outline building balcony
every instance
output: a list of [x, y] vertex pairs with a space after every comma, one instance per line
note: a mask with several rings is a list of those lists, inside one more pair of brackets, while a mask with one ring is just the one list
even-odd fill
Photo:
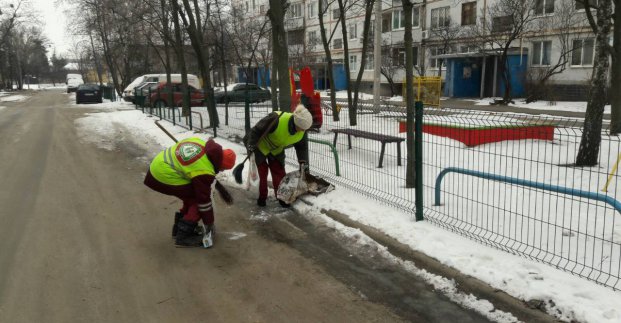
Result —
[[302, 29], [304, 28], [304, 18], [302, 17], [296, 17], [294, 18], [286, 18], [284, 22], [284, 26], [286, 31]]

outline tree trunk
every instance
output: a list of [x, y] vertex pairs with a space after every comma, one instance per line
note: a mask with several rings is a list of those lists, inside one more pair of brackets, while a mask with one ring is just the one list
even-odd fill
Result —
[[[182, 86], [181, 84], [182, 96], [182, 116], [188, 117], [191, 114], [190, 109], [190, 99], [188, 89], [188, 84], [187, 69], [185, 61], [184, 52], [184, 48], [179, 20], [180, 9], [178, 5], [177, 0], [170, 0], [172, 6], [173, 20], [175, 39], [175, 51], [177, 55], [178, 64], [181, 72]], [[172, 84], [168, 85], [172, 87]]]
[[613, 28], [613, 45], [612, 66], [610, 87], [611, 91], [609, 91], [611, 107], [611, 116], [610, 135], [617, 135], [621, 133], [621, 55], [621, 1], [616, 0], [614, 14], [616, 21]]
[[404, 40], [406, 60], [405, 73], [406, 83], [406, 135], [407, 151], [406, 174], [406, 188], [415, 188], [415, 170], [414, 166], [415, 158], [419, 158], [414, 153], [414, 101], [413, 74], [413, 63], [414, 65], [412, 43], [413, 45], [412, 32], [412, 13], [413, 5], [410, 0], [402, 0], [402, 4], [405, 18], [405, 25]]
[[288, 60], [288, 50], [286, 37], [286, 33], [284, 27], [284, 21], [286, 2], [282, 0], [269, 0], [270, 8], [268, 14], [273, 30], [272, 34], [273, 38], [272, 43], [273, 48], [272, 53], [277, 56], [278, 60], [272, 68], [276, 68], [278, 72], [279, 98], [279, 106], [281, 111], [291, 111], [291, 87], [289, 75]]
[[349, 116], [350, 126], [357, 126], [357, 118], [356, 113], [357, 107], [353, 105], [351, 93], [351, 83], [350, 70], [349, 59], [348, 36], [345, 11], [343, 0], [337, 0], [339, 8], [340, 16], [340, 21], [342, 33], [342, 40], [344, 51], [344, 63], [346, 80], [347, 88], [347, 97]]
[[326, 57], [327, 70], [326, 72], [330, 89], [330, 97], [331, 105], [332, 109], [333, 121], [337, 122], [340, 121], [339, 110], [337, 106], [336, 99], [334, 79], [333, 64], [329, 42], [326, 33], [326, 31], [323, 20], [323, 12], [328, 9], [322, 7], [322, 1], [319, 1], [318, 13], [320, 29], [320, 33], [324, 50]]
[[590, 87], [590, 95], [588, 103], [580, 146], [576, 159], [576, 166], [597, 166], [601, 139], [602, 121], [606, 99], [607, 73], [609, 68], [608, 45], [608, 36], [612, 26], [610, 15], [612, 11], [610, 0], [600, 0], [597, 10], [597, 21], [598, 29], [595, 34], [596, 36], [596, 44], [593, 71]]
[[375, 0], [365, 0], [365, 17], [363, 27], [363, 41], [362, 48], [361, 63], [354, 86], [353, 106], [357, 108], [358, 101], [359, 89], [366, 62], [369, 39], [369, 32], [371, 17], [374, 8]]

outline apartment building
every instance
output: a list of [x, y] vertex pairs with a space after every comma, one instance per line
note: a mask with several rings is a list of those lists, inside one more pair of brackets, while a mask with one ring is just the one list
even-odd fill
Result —
[[[445, 82], [445, 95], [462, 97], [501, 96], [504, 87], [500, 76], [499, 47], [502, 42], [484, 42], [480, 32], [502, 38], [506, 30], [510, 29], [514, 19], [506, 10], [499, 10], [499, 0], [426, 0], [413, 7], [413, 47], [415, 67], [415, 75], [441, 76]], [[512, 87], [517, 96], [524, 95], [528, 81], [533, 82], [563, 61], [562, 56], [567, 60], [562, 72], [550, 76], [547, 82], [556, 99], [585, 100], [593, 63], [594, 51], [594, 38], [587, 21], [583, 6], [575, 0], [530, 0], [533, 9], [528, 16], [528, 27], [510, 46], [508, 56]], [[325, 56], [320, 33], [318, 0], [291, 0], [285, 22], [289, 51], [290, 65], [295, 67], [312, 66], [317, 88], [327, 88]], [[361, 5], [353, 5], [346, 10], [346, 21], [348, 36], [349, 57], [344, 57], [341, 27], [338, 23], [339, 9], [336, 1], [321, 0], [327, 9], [323, 15], [323, 22], [330, 40], [337, 89], [345, 89], [343, 62], [348, 59], [353, 80], [362, 66], [362, 57], [364, 10]], [[400, 87], [404, 80], [405, 51], [404, 36], [405, 19], [400, 0], [384, 0], [381, 7], [382, 53], [381, 66], [384, 72], [381, 79], [383, 95], [391, 95], [389, 83], [395, 83], [399, 88], [392, 90], [400, 94]], [[269, 5], [267, 0], [235, 0], [233, 4], [243, 9], [250, 19], [263, 19]], [[362, 89], [370, 93], [373, 81], [373, 71], [376, 67], [373, 55], [373, 46], [369, 46], [362, 79]], [[372, 37], [375, 21], [375, 13], [372, 18], [370, 31]], [[261, 45], [267, 50], [269, 40]]]

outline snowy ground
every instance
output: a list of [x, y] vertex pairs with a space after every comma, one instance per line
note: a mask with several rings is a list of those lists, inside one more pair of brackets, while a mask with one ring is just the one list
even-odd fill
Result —
[[[564, 321], [597, 322], [621, 322], [621, 310], [617, 307], [621, 302], [621, 293], [541, 263], [488, 247], [434, 225], [428, 221], [414, 222], [410, 213], [380, 204], [338, 185], [336, 190], [320, 197], [304, 197], [313, 203], [312, 207], [297, 202], [296, 208], [311, 217], [320, 217], [329, 223], [333, 222], [318, 211], [323, 208], [338, 210], [355, 220], [375, 227], [414, 249], [424, 252], [442, 262], [525, 301], [536, 299], [545, 302], [549, 313]], [[130, 129], [130, 134], [147, 147], [152, 142], [157, 142], [163, 147], [171, 144], [171, 140], [153, 124], [154, 119], [138, 111], [126, 111], [132, 107], [124, 102], [85, 106], [91, 108], [100, 107], [105, 113], [93, 113], [77, 122], [82, 138], [100, 143], [102, 147], [110, 149], [116, 135], [115, 125], [121, 125]], [[340, 145], [339, 150], [344, 165], [358, 165], [358, 168], [342, 167], [343, 177], [356, 178], [356, 174], [362, 172], [375, 178], [404, 176], [404, 167], [397, 168], [394, 161], [387, 157], [384, 170], [375, 168], [377, 149], [366, 146], [368, 157], [349, 152]], [[554, 164], [566, 161], [563, 156], [571, 156], [575, 142], [557, 141], [553, 146], [557, 151], [553, 154], [547, 143], [532, 141], [517, 147], [537, 152], [537, 157], [548, 159], [551, 169], [548, 173], [554, 175], [549, 179], [561, 183], [577, 181], [576, 174], [554, 169]], [[431, 174], [440, 170], [431, 164], [439, 160], [454, 161], [456, 156], [436, 151], [446, 144], [446, 139], [432, 138], [425, 147], [426, 156], [433, 156], [433, 160], [426, 160], [426, 172]], [[465, 160], [456, 160], [457, 164], [484, 156], [483, 162], [490, 162], [490, 155], [512, 152], [508, 143], [471, 149]], [[509, 175], [530, 175], [537, 179], [537, 173], [528, 174], [527, 170], [535, 165], [514, 157], [501, 160]], [[393, 119], [390, 126], [382, 125], [380, 121], [389, 119], [374, 115], [361, 118], [361, 125], [368, 129], [393, 129], [395, 135], [399, 135]], [[231, 108], [231, 123], [226, 131], [220, 131], [219, 136], [233, 135], [243, 129], [243, 113]], [[534, 207], [545, 195], [536, 192], [531, 196], [521, 197], [517, 209]], [[466, 296], [451, 296], [462, 299], [461, 303], [484, 312], [490, 309], [484, 300], [469, 300]], [[450, 294], [451, 283], [431, 276], [427, 280], [437, 288]], [[501, 191], [497, 185], [482, 185], [478, 187], [499, 201], [506, 198], [493, 192]], [[393, 188], [388, 190], [395, 196], [412, 201], [411, 190]], [[172, 133], [179, 138], [197, 135], [184, 129], [167, 124]], [[240, 159], [245, 155], [245, 149], [238, 145], [219, 138], [219, 143], [236, 150]], [[591, 208], [600, 206], [582, 203], [578, 204], [563, 204], [567, 208], [576, 208], [588, 214]], [[340, 228], [348, 235], [360, 235], [361, 243], [367, 239], [361, 232], [352, 232], [335, 222], [334, 227]], [[486, 221], [499, 215], [486, 210], [487, 217], [478, 217], [474, 214], [470, 214], [475, 221]], [[451, 195], [444, 192], [445, 205], [456, 204], [450, 211], [460, 211], [457, 201], [451, 202]], [[585, 180], [586, 189], [598, 191], [599, 179], [595, 181]], [[317, 165], [320, 170], [333, 172], [333, 165], [324, 157], [326, 165]], [[253, 124], [269, 110], [257, 109], [252, 119]], [[604, 221], [596, 222], [592, 227], [586, 226], [589, 231], [602, 230]], [[425, 200], [429, 206], [433, 202], [431, 189], [427, 187]], [[567, 237], [559, 233], [561, 243], [571, 244], [572, 235]], [[609, 234], [619, 234], [618, 221], [606, 224], [616, 229]], [[332, 135], [324, 131], [317, 137], [331, 141]], [[495, 320], [511, 323], [513, 318], [502, 315]], [[425, 178], [426, 186], [433, 186], [434, 176], [430, 175]], [[604, 151], [601, 156], [616, 156], [618, 151]], [[388, 184], [378, 179], [371, 184], [380, 187]], [[598, 217], [606, 217], [611, 212], [599, 210]], [[395, 157], [394, 149], [388, 147], [387, 155]], [[466, 212], [481, 212], [475, 207], [468, 207]], [[607, 169], [611, 162], [607, 159], [602, 167]], [[224, 174], [226, 179], [233, 185], [230, 175]], [[450, 177], [444, 185], [451, 187]], [[556, 211], [552, 206], [545, 210]], [[579, 221], [589, 221], [578, 216]], [[362, 145], [357, 140], [353, 145]], [[368, 160], [369, 165], [364, 165], [364, 160]], [[613, 195], [618, 198], [615, 188]], [[520, 192], [507, 194], [526, 194]], [[362, 158], [362, 162], [353, 160]], [[613, 241], [619, 241], [617, 235]], [[341, 138], [340, 144], [346, 142]]]
[[2, 93], [0, 93], [0, 102], [20, 102], [25, 100], [29, 97], [28, 96], [19, 94], [15, 94], [4, 92]]
[[[509, 105], [521, 108], [541, 110], [568, 111], [566, 112], [586, 112], [587, 102], [581, 101], [582, 102], [562, 101], [538, 101], [529, 103], [525, 103], [523, 99], [514, 99], [514, 104]], [[499, 98], [487, 98], [479, 100], [473, 100], [475, 103], [475, 105], [489, 105], [495, 99], [501, 99]], [[611, 110], [611, 106], [606, 104], [604, 113], [610, 114]]]

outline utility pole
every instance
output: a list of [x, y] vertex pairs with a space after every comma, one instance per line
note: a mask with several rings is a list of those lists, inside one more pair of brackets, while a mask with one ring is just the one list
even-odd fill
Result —
[[382, 4], [382, 0], [375, 0], [375, 13], [374, 36], [374, 83], [373, 87], [374, 103], [374, 109], [379, 109], [380, 105], [380, 97], [381, 75], [381, 43], [382, 37], [381, 33], [382, 23], [382, 14], [381, 10]]

